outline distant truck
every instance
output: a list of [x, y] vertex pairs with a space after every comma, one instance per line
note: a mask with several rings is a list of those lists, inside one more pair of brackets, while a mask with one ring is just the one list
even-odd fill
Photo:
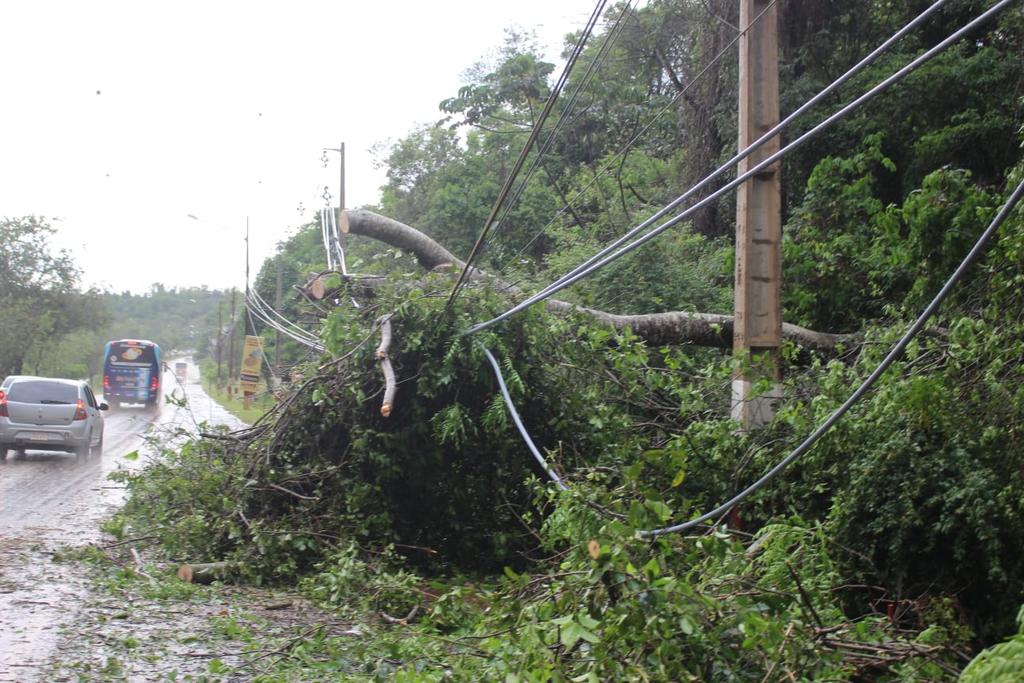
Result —
[[188, 366], [187, 362], [179, 361], [175, 363], [174, 369], [176, 377], [179, 382], [184, 383], [187, 378], [187, 374]]

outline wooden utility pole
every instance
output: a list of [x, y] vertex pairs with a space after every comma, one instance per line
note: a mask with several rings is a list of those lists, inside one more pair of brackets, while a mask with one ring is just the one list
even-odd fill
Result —
[[222, 363], [224, 335], [223, 312], [223, 296], [218, 304], [217, 352], [217, 389], [220, 390], [223, 388]]
[[[279, 312], [282, 310], [283, 280], [283, 275], [282, 262], [283, 254], [279, 253], [276, 258], [276, 278], [275, 301], [275, 310]], [[274, 366], [278, 374], [281, 375], [281, 351], [282, 335], [278, 325], [276, 329], [275, 344], [275, 355]]]
[[250, 298], [249, 240], [249, 219], [247, 215], [246, 220], [245, 245], [245, 290], [243, 327], [245, 332], [246, 342], [243, 346], [243, 358], [239, 366], [239, 383], [242, 388], [243, 398], [243, 409], [251, 409], [252, 398], [255, 393], [243, 379], [251, 379], [244, 373], [249, 342], [248, 337], [257, 335], [248, 309]]
[[229, 336], [228, 379], [227, 389], [229, 398], [233, 397], [234, 382], [236, 378], [235, 373], [235, 354], [236, 346], [235, 342], [236, 332], [236, 288], [233, 287], [231, 291], [231, 305], [230, 312], [231, 322]]
[[[782, 336], [781, 293], [781, 216], [780, 165], [776, 162], [738, 187], [736, 244], [734, 353], [744, 360], [745, 367], [733, 378], [732, 415], [747, 429], [763, 426], [773, 420], [776, 402], [781, 398], [780, 348]], [[739, 40], [739, 148], [744, 149], [779, 122], [778, 87], [778, 35], [777, 7], [774, 0], [740, 0], [740, 26], [748, 29]], [[777, 136], [737, 165], [741, 175], [780, 148]], [[753, 384], [767, 378], [771, 387], [768, 391], [752, 392]]]

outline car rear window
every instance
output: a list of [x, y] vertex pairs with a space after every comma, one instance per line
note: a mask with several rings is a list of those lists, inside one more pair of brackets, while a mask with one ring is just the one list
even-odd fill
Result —
[[58, 382], [34, 381], [17, 381], [9, 388], [8, 399], [13, 402], [28, 403], [51, 404], [61, 403], [74, 404], [78, 399], [78, 389], [74, 385]]

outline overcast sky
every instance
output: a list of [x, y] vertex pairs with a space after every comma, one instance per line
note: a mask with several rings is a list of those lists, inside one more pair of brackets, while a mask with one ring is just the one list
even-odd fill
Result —
[[271, 2], [206, 0], [199, 2], [0, 0], [0, 218], [35, 214], [55, 218], [60, 231], [59, 244], [72, 250], [88, 285], [141, 292], [157, 281], [169, 286], [207, 285], [215, 289], [244, 285], [244, 229], [248, 216], [254, 271], [275, 245], [320, 208], [325, 183], [337, 198], [339, 155], [331, 152], [328, 169], [321, 164], [322, 148], [346, 143], [347, 207], [375, 202], [384, 177], [369, 148], [402, 137], [417, 125], [439, 119], [438, 102], [457, 93], [463, 71], [501, 45], [507, 26], [536, 30], [550, 62], [558, 60], [563, 34], [582, 28], [594, 7], [594, 0], [516, 0], [510, 3], [469, 0], [347, 2], [343, 0]]

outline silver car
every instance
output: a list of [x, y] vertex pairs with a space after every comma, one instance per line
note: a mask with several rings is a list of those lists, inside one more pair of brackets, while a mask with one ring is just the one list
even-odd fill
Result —
[[29, 450], [68, 451], [80, 456], [92, 454], [99, 455], [102, 451], [104, 424], [102, 411], [109, 409], [107, 405], [98, 401], [86, 382], [74, 380], [31, 377], [18, 377], [0, 392], [0, 457], [5, 457], [10, 449], [22, 452]]

